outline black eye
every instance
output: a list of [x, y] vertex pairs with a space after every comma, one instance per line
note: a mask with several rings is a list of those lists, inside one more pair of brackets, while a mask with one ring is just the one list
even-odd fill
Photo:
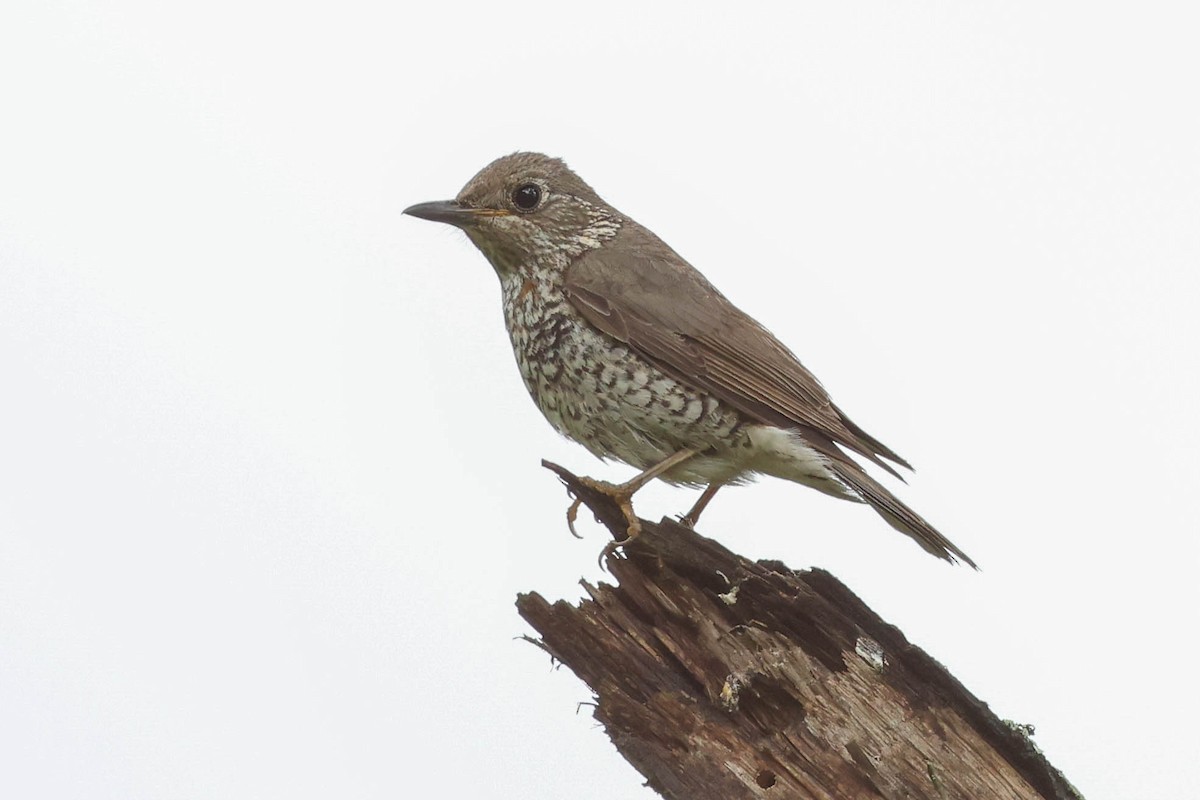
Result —
[[520, 186], [513, 191], [511, 198], [514, 205], [519, 209], [525, 211], [530, 211], [537, 207], [540, 201], [542, 193], [541, 188], [536, 184], [528, 183]]

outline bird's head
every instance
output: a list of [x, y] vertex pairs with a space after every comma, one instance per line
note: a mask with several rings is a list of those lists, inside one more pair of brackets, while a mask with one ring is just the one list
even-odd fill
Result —
[[422, 203], [407, 208], [403, 213], [420, 218], [450, 224], [462, 229], [501, 274], [518, 271], [521, 265], [529, 263], [562, 264], [583, 252], [598, 247], [617, 233], [623, 220], [622, 216], [608, 205], [561, 160], [536, 153], [518, 152], [493, 161], [468, 182], [454, 200]]

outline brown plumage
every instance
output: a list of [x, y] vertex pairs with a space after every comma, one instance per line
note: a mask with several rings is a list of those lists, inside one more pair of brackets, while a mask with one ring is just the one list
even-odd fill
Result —
[[[869, 504], [893, 526], [942, 559], [975, 562], [872, 477], [850, 455], [858, 455], [899, 478], [894, 465], [912, 469], [899, 455], [851, 421], [832, 401], [822, 385], [776, 337], [734, 305], [686, 261], [650, 231], [611, 208], [559, 160], [521, 152], [495, 161], [468, 183], [455, 202], [414, 205], [406, 213], [459, 225], [493, 264], [501, 281], [507, 322], [518, 363], [533, 398], [555, 427], [602, 457], [615, 457], [646, 472], [622, 488], [624, 501], [650, 477], [713, 487], [703, 496], [706, 503], [717, 486], [765, 473], [804, 483], [832, 495]], [[674, 459], [658, 473], [655, 466]]]

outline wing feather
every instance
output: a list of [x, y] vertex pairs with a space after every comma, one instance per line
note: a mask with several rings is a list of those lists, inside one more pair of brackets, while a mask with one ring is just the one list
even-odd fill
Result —
[[888, 461], [911, 470], [904, 459], [856, 425], [835, 406], [816, 377], [772, 334], [731, 303], [669, 247], [636, 224], [627, 221], [620, 235], [633, 237], [637, 244], [614, 249], [621, 254], [621, 265], [609, 264], [609, 248], [591, 251], [572, 264], [564, 277], [567, 299], [597, 328], [629, 345], [677, 379], [713, 394], [753, 419], [774, 425], [814, 431], [900, 477]]

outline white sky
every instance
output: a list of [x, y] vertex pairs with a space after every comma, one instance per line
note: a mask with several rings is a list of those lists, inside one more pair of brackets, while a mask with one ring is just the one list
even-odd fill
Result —
[[[1095, 4], [808, 4], [786, 12], [704, 12], [690, 5], [420, 4], [86, 3], [6, 2], [0, 14], [0, 791], [2, 798], [412, 797], [651, 798], [578, 703], [590, 693], [518, 636], [528, 632], [511, 605], [518, 590], [574, 599], [606, 538], [589, 520], [581, 543], [564, 529], [565, 492], [537, 463], [544, 455], [586, 474], [628, 477], [554, 434], [529, 402], [513, 365], [491, 269], [458, 232], [399, 215], [409, 203], [450, 197], [487, 160], [519, 148], [562, 155], [614, 205], [650, 226], [797, 351], [852, 417], [919, 468], [902, 495], [983, 565], [980, 575], [934, 561], [868, 511], [780, 481], [721, 493], [701, 528], [743, 554], [829, 568], [1003, 716], [1038, 726], [1036, 742], [1089, 798], [1179, 798], [1193, 793], [1197, 734], [1197, 378], [1200, 163], [1195, 22], [1167, 6]], [[683, 512], [695, 494], [656, 485], [639, 498], [644, 516]]]

